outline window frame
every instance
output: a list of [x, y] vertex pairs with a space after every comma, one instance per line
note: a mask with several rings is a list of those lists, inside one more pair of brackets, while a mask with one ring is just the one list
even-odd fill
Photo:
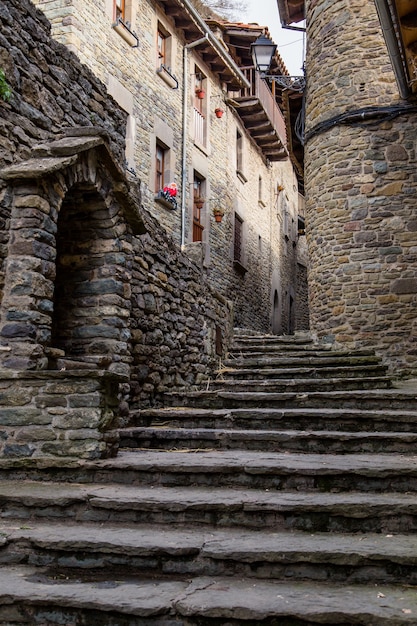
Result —
[[245, 263], [245, 223], [242, 217], [236, 212], [234, 213], [233, 234], [233, 268], [242, 276], [246, 275], [247, 270]]

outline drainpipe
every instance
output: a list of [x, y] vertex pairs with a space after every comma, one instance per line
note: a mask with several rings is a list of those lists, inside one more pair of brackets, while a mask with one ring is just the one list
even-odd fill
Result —
[[188, 50], [200, 45], [208, 41], [208, 33], [206, 32], [204, 37], [184, 46], [183, 55], [183, 100], [182, 123], [182, 168], [181, 191], [181, 249], [183, 249], [185, 245], [186, 206], [187, 178], [187, 136], [188, 102]]
[[401, 97], [407, 99], [410, 95], [410, 91], [407, 78], [407, 72], [404, 60], [404, 53], [401, 45], [398, 40], [394, 26], [392, 14], [390, 8], [392, 5], [390, 0], [375, 0], [375, 3], [389, 55]]

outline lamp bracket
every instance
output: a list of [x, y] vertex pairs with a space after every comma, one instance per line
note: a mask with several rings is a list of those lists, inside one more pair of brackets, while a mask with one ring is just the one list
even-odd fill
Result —
[[265, 80], [269, 80], [277, 83], [281, 86], [296, 92], [303, 92], [305, 89], [306, 81], [304, 76], [295, 76], [279, 75], [275, 75], [261, 74], [261, 78]]

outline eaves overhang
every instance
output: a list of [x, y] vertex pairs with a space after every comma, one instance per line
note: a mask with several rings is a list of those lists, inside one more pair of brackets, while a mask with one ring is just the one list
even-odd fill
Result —
[[158, 0], [159, 5], [163, 7], [164, 11], [173, 21], [176, 29], [182, 31], [186, 45], [204, 37], [206, 40], [199, 45], [198, 51], [203, 60], [215, 75], [217, 75], [220, 81], [226, 84], [229, 91], [250, 87], [246, 78], [230, 55], [226, 46], [216, 37], [208, 25], [188, 0]]
[[277, 0], [279, 14], [281, 23], [284, 27], [294, 23], [299, 23], [305, 19], [305, 0]]

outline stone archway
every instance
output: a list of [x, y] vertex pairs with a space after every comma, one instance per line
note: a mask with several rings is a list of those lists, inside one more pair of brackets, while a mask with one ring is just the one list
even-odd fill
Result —
[[10, 224], [7, 253], [4, 265], [4, 288], [0, 308], [0, 376], [9, 424], [5, 432], [8, 443], [3, 449], [19, 456], [41, 456], [50, 455], [94, 458], [115, 454], [117, 450], [117, 418], [119, 383], [129, 381], [129, 328], [131, 304], [130, 285], [133, 252], [132, 237], [145, 231], [138, 212], [141, 198], [131, 198], [124, 174], [113, 158], [103, 138], [98, 136], [64, 138], [39, 147], [31, 159], [2, 170], [0, 176], [10, 187], [10, 202], [5, 208]]
[[126, 268], [128, 264], [125, 252], [121, 251], [123, 244], [118, 235], [118, 221], [111, 212], [93, 184], [77, 184], [67, 193], [61, 206], [57, 223], [56, 247], [57, 253], [51, 336], [51, 345], [64, 353], [56, 365], [71, 366], [71, 360], [102, 366], [109, 365], [116, 357], [122, 362], [127, 353], [128, 322], [130, 311], [130, 301], [128, 292], [129, 273]]

